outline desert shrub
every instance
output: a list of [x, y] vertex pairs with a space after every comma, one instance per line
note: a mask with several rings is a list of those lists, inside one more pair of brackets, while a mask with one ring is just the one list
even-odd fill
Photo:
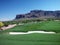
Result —
[[4, 26], [3, 22], [0, 22], [0, 27]]
[[4, 24], [3, 22], [0, 22], [0, 29], [1, 31], [1, 27], [5, 25]]

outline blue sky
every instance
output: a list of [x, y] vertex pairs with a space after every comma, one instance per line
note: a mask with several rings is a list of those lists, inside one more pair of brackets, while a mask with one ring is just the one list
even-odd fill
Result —
[[36, 9], [41, 10], [60, 10], [60, 0], [0, 0], [0, 21], [3, 20], [3, 21], [6, 20], [10, 20], [15, 18], [17, 14], [22, 14], [27, 13], [32, 10], [38, 10]]

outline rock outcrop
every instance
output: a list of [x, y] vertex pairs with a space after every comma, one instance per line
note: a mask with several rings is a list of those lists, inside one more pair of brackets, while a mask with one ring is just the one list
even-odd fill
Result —
[[28, 18], [45, 18], [43, 19], [47, 18], [60, 19], [60, 11], [50, 11], [38, 10], [33, 10], [28, 13], [26, 14], [20, 14], [16, 15], [16, 18], [15, 19]]

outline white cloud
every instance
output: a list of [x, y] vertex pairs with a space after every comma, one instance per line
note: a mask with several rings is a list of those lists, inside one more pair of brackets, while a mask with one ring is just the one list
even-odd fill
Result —
[[0, 21], [8, 21], [13, 19], [5, 18], [0, 18]]

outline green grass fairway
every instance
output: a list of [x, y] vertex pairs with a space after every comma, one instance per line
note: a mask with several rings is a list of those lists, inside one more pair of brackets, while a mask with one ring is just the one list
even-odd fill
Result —
[[[40, 22], [34, 23], [28, 23], [23, 25], [19, 25], [15, 27], [4, 31], [0, 31], [0, 45], [60, 45], [60, 21], [43, 21], [41, 24]], [[20, 31], [24, 32], [29, 31], [31, 30], [36, 30], [34, 31], [38, 30], [51, 31], [58, 32], [55, 34], [38, 34], [34, 33], [32, 34], [18, 35], [11, 35], [7, 33], [14, 31], [12, 32], [22, 32]]]
[[2, 33], [4, 34], [0, 34], [0, 45], [60, 45], [60, 34], [32, 34], [20, 35], [10, 35], [6, 33]]
[[9, 32], [10, 31], [17, 32], [21, 31], [20, 32], [22, 31], [23, 32], [34, 30], [39, 30], [37, 31], [41, 30], [48, 31], [60, 32], [60, 21], [42, 21], [44, 22], [39, 23], [41, 22], [33, 23], [29, 23], [25, 24], [22, 26], [17, 26], [11, 29], [5, 31]]

